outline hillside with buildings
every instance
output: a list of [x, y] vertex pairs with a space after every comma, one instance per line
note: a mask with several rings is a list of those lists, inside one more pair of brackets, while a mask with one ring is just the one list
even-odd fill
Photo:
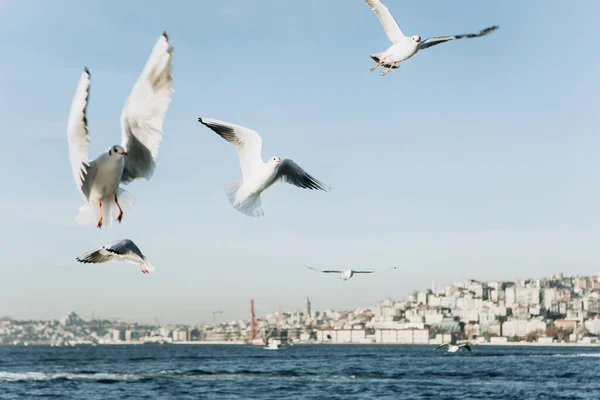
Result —
[[600, 332], [600, 275], [587, 277], [566, 277], [559, 273], [547, 278], [484, 282], [469, 280], [442, 287], [437, 287], [415, 292], [403, 300], [386, 299], [373, 306], [356, 308], [350, 311], [313, 311], [309, 299], [305, 299], [303, 311], [275, 313], [256, 318], [252, 311], [249, 319], [217, 323], [213, 314], [213, 324], [198, 326], [176, 325], [141, 325], [130, 321], [126, 323], [106, 320], [85, 321], [72, 313], [58, 321], [15, 321], [7, 317], [0, 319], [0, 344], [40, 344], [63, 345], [83, 343], [102, 344], [129, 343], [168, 343], [187, 342], [238, 343], [265, 340], [273, 336], [297, 343], [405, 343], [436, 344], [444, 341], [473, 340], [498, 344], [517, 341], [545, 343], [561, 342], [584, 343], [596, 343]]

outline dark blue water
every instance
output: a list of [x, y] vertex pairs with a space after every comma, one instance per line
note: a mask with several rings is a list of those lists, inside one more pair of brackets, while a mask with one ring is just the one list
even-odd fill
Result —
[[297, 345], [277, 351], [271, 351], [247, 345], [123, 345], [119, 346], [82, 346], [61, 348], [41, 346], [0, 346], [0, 399], [23, 399], [46, 398], [75, 399], [277, 399], [286, 397], [290, 399], [535, 399], [600, 399], [600, 347], [520, 347], [474, 346], [472, 353], [462, 351], [454, 354], [432, 350], [434, 346], [370, 345]]

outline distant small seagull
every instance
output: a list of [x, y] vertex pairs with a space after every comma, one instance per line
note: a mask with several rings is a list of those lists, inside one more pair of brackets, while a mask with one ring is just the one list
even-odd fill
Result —
[[468, 344], [452, 345], [448, 343], [444, 343], [433, 349], [434, 351], [438, 349], [443, 347], [447, 347], [448, 349], [447, 353], [448, 352], [454, 353], [458, 351], [459, 349], [464, 348], [470, 352], [472, 351], [470, 346]]
[[140, 265], [142, 273], [147, 274], [154, 272], [155, 268], [147, 259], [133, 241], [128, 239], [124, 239], [104, 246], [101, 248], [87, 253], [77, 258], [77, 261], [84, 263], [102, 263], [111, 261], [112, 262], [125, 262]]
[[225, 192], [231, 204], [239, 211], [247, 216], [259, 217], [263, 215], [261, 193], [278, 182], [285, 182], [304, 189], [328, 191], [330, 188], [314, 178], [293, 161], [289, 159], [282, 160], [278, 157], [272, 157], [265, 163], [262, 159], [262, 139], [256, 131], [226, 122], [207, 118], [198, 118], [199, 122], [203, 124], [236, 147], [240, 161], [240, 165], [242, 173], [242, 181], [233, 181], [225, 185]]
[[[374, 273], [378, 271], [373, 270], [355, 270], [351, 269], [343, 270], [321, 270], [305, 265], [303, 265], [307, 268], [314, 271], [325, 273], [335, 273], [340, 274], [340, 279], [345, 281], [350, 279], [355, 274], [361, 274]], [[391, 268], [384, 270], [386, 271], [396, 270], [396, 266]]]
[[134, 197], [119, 186], [120, 182], [127, 184], [138, 178], [150, 179], [155, 169], [155, 161], [162, 135], [164, 117], [171, 99], [171, 64], [173, 48], [168, 44], [168, 37], [165, 31], [155, 45], [141, 75], [135, 84], [126, 102], [121, 115], [121, 145], [112, 146], [108, 151], [92, 161], [88, 162], [88, 151], [89, 139], [86, 113], [88, 102], [90, 82], [90, 74], [87, 67], [81, 75], [71, 107], [67, 129], [69, 156], [76, 185], [85, 201], [76, 220], [81, 225], [109, 226], [114, 218], [120, 223], [123, 217], [123, 212], [133, 207]]
[[429, 38], [423, 41], [419, 35], [415, 35], [408, 37], [404, 35], [399, 25], [387, 7], [379, 0], [365, 0], [375, 13], [379, 19], [385, 31], [388, 38], [393, 44], [384, 52], [369, 55], [377, 64], [371, 68], [371, 72], [380, 66], [389, 68], [383, 72], [382, 76], [386, 75], [391, 69], [399, 68], [401, 62], [411, 57], [419, 51], [451, 40], [483, 36], [499, 28], [498, 26], [492, 26], [475, 33], [464, 34]]

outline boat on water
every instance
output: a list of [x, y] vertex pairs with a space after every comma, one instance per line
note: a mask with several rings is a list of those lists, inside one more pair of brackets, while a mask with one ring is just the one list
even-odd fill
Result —
[[269, 339], [268, 342], [267, 346], [264, 347], [264, 349], [271, 350], [277, 350], [283, 347], [282, 341], [279, 339]]

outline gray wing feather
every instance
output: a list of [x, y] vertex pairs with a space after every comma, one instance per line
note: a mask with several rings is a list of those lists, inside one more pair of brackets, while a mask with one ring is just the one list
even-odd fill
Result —
[[128, 183], [138, 178], [143, 177], [147, 179], [151, 178], [155, 170], [156, 164], [148, 148], [147, 148], [138, 140], [136, 136], [132, 134], [132, 130], [128, 127], [128, 141], [126, 150], [128, 154], [125, 158], [125, 168], [124, 168], [121, 180], [124, 183]]
[[130, 239], [124, 239], [112, 243], [101, 248], [84, 254], [76, 258], [76, 260], [82, 263], [102, 263], [110, 261], [119, 261], [121, 257], [132, 253], [138, 255], [141, 259], [145, 259], [145, 257], [137, 246]]
[[115, 261], [114, 255], [109, 252], [104, 248], [100, 248], [102, 249], [95, 250], [84, 254], [76, 258], [77, 261], [83, 263], [102, 263], [110, 261]]
[[331, 189], [328, 186], [319, 181], [303, 170], [300, 166], [290, 159], [284, 159], [279, 165], [275, 176], [272, 183], [274, 183], [280, 180], [298, 187], [313, 190], [320, 190], [327, 191]]
[[471, 38], [483, 36], [488, 34], [498, 29], [500, 26], [492, 26], [475, 33], [464, 34], [448, 36], [435, 37], [426, 39], [420, 43], [419, 48], [421, 50], [452, 40], [467, 38]]
[[307, 268], [317, 272], [328, 273], [342, 273], [342, 271], [336, 270], [321, 270], [305, 265], [303, 265]]
[[119, 241], [112, 243], [104, 247], [107, 251], [116, 255], [123, 256], [132, 253], [138, 255], [143, 260], [144, 256], [141, 251], [134, 242], [128, 239], [124, 239]]

